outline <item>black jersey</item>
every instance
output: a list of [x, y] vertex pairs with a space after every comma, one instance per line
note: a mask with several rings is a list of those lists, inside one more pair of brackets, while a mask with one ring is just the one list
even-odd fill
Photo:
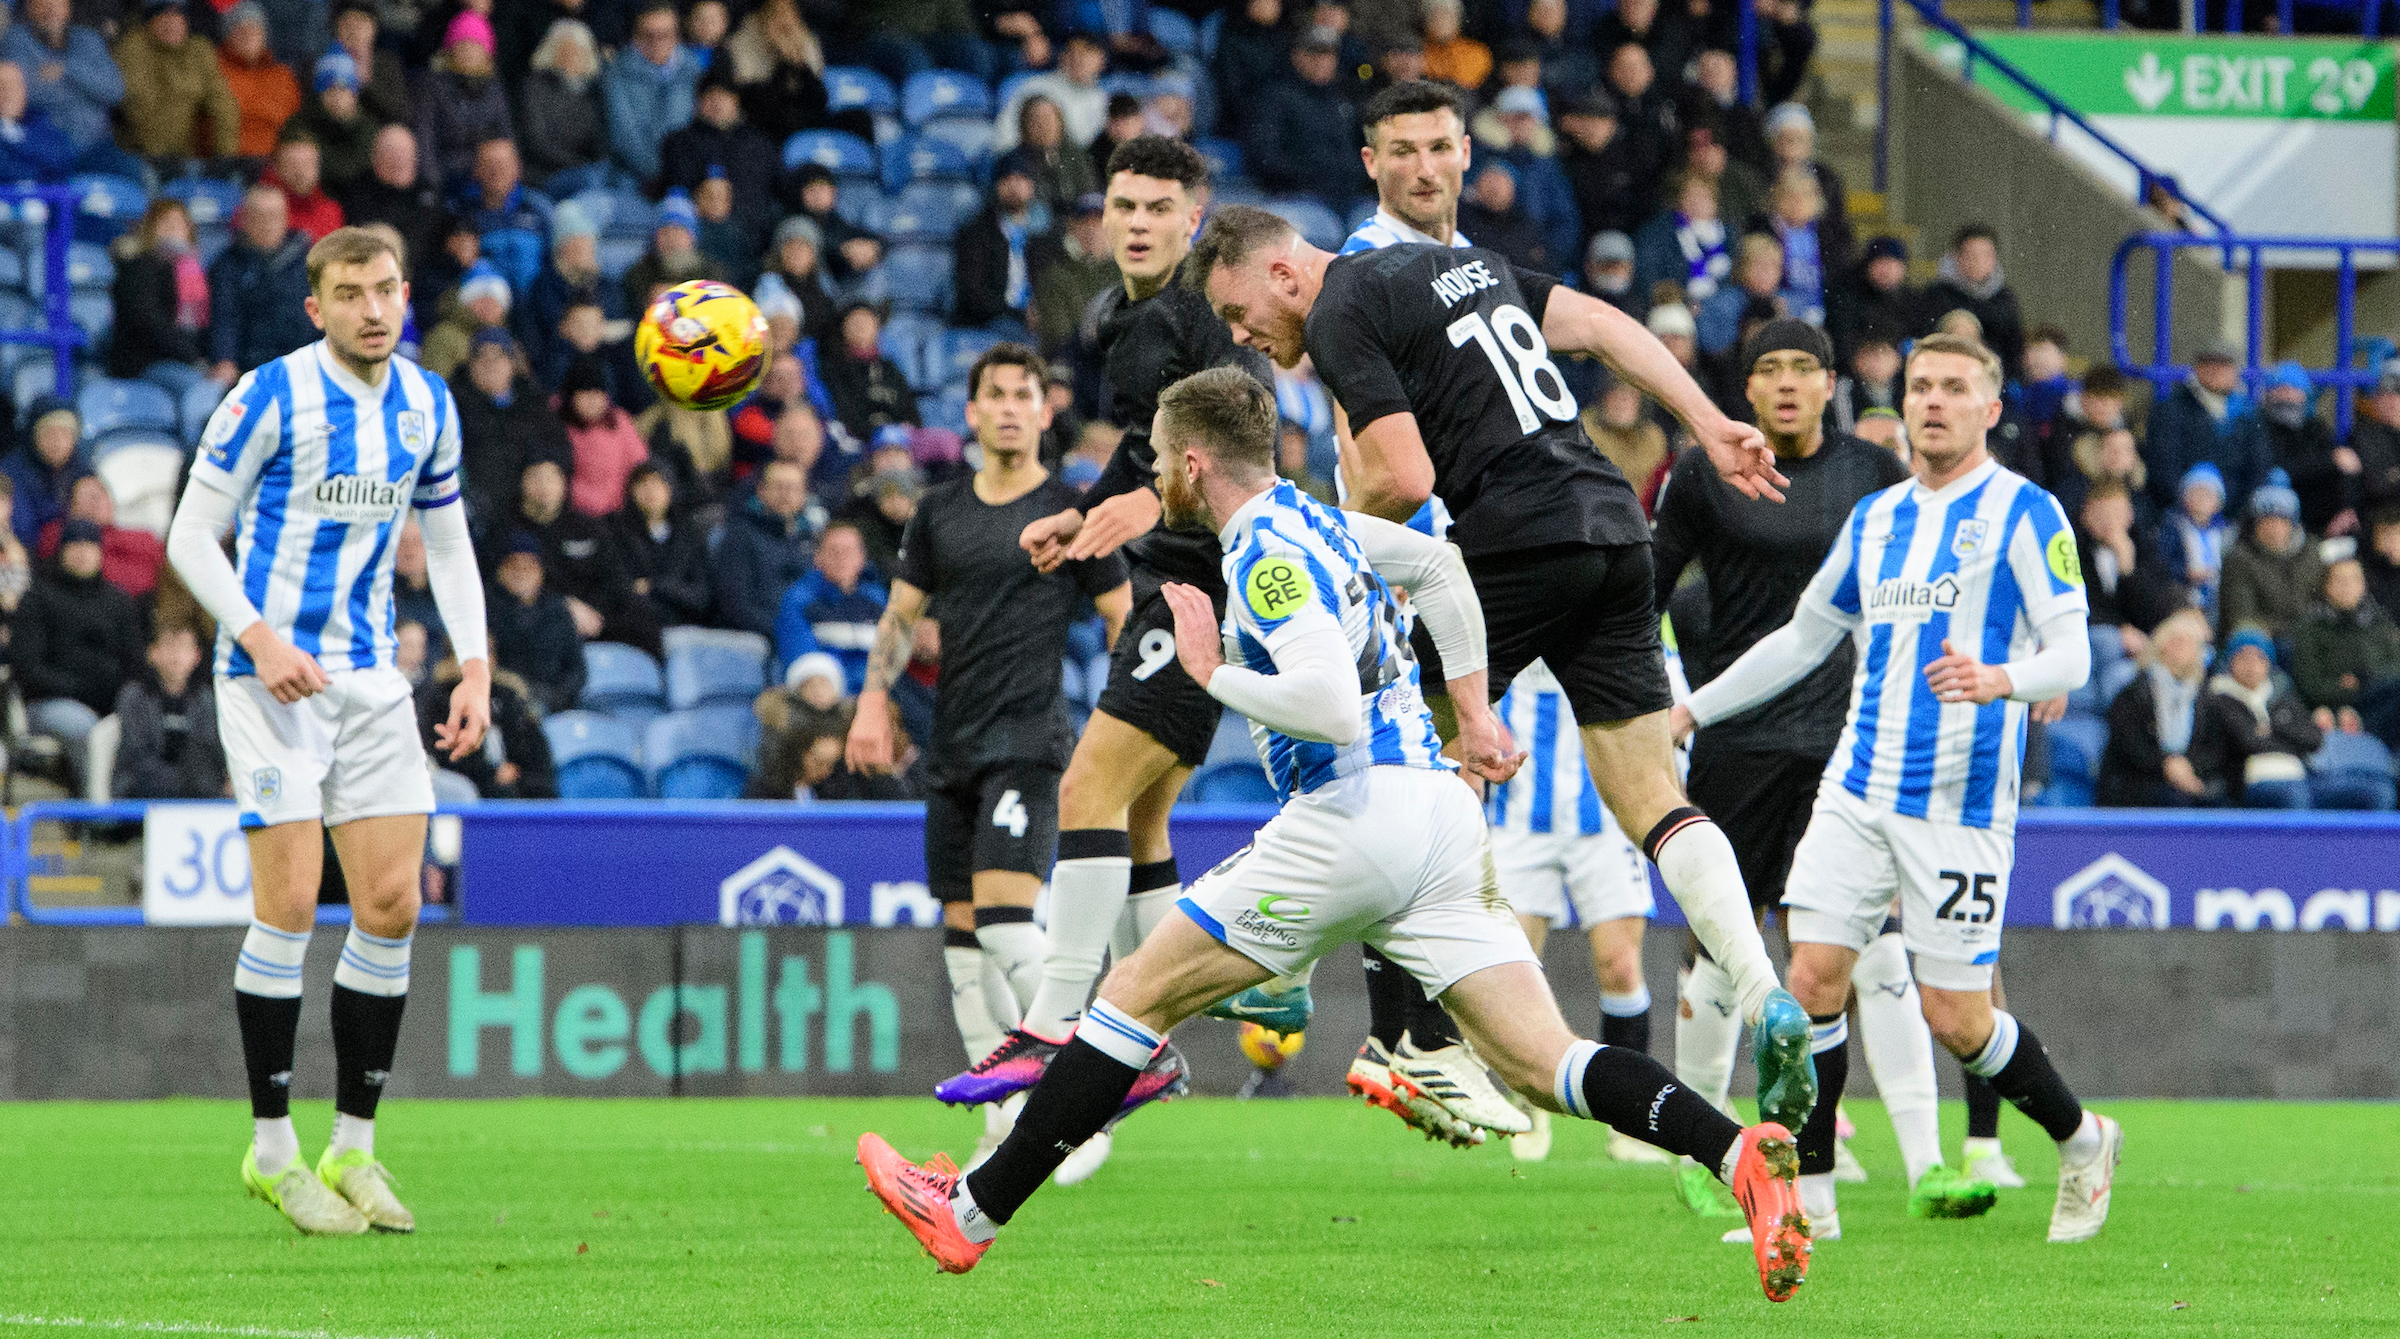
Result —
[[[1097, 330], [1109, 394], [1104, 417], [1124, 430], [1122, 441], [1103, 474], [1076, 505], [1083, 509], [1136, 488], [1156, 487], [1156, 456], [1150, 433], [1160, 394], [1175, 382], [1200, 371], [1230, 363], [1248, 370], [1273, 392], [1273, 370], [1261, 353], [1235, 345], [1230, 330], [1201, 297], [1183, 288], [1178, 271], [1159, 292], [1139, 301], [1129, 299], [1120, 283], [1102, 295]], [[1139, 580], [1146, 587], [1170, 580], [1194, 585], [1221, 601], [1223, 588], [1219, 539], [1210, 530], [1170, 530], [1163, 525], [1126, 545], [1125, 552]]]
[[942, 635], [933, 741], [927, 746], [937, 772], [1009, 760], [1032, 760], [1063, 768], [1072, 751], [1073, 735], [1062, 691], [1061, 670], [1068, 626], [1091, 611], [1092, 599], [1126, 582], [1126, 563], [1119, 556], [1065, 564], [1049, 575], [1037, 572], [1017, 539], [1030, 522], [1077, 505], [1076, 491], [1053, 478], [1005, 505], [984, 503], [969, 476], [937, 486], [925, 493], [904, 533], [895, 576], [927, 593]]
[[[1700, 448], [1688, 449], [1676, 462], [1659, 498], [1655, 547], [1658, 606], [1665, 609], [1686, 564], [1697, 559], [1707, 580], [1709, 610], [1705, 636], [1687, 642], [1677, 624], [1687, 677], [1694, 689], [1722, 672], [1759, 640], [1786, 623], [1859, 500], [1911, 477], [1893, 452], [1847, 434], [1829, 433], [1817, 453], [1776, 462], [1789, 479], [1783, 504], [1747, 497], [1722, 478]], [[1848, 706], [1855, 656], [1846, 637], [1820, 666], [1785, 692], [1752, 710], [1708, 727], [1709, 746], [1731, 750], [1829, 757], [1838, 742]]]
[[1541, 322], [1556, 279], [1512, 267], [1503, 257], [1485, 249], [1404, 244], [1338, 257], [1331, 262], [1306, 326], [1306, 347], [1318, 374], [1345, 412], [1354, 435], [1382, 416], [1413, 413], [1435, 472], [1434, 490], [1453, 516], [1450, 538], [1470, 557], [1565, 544], [1610, 546], [1646, 542], [1650, 534], [1636, 495], [1621, 473], [1594, 448], [1579, 422], [1579, 409], [1542, 337]]

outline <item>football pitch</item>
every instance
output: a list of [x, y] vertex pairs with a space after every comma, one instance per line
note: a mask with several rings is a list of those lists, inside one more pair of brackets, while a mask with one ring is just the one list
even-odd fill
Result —
[[[2313, 1335], [2400, 1333], [2400, 1292], [2389, 1271], [2389, 1226], [2400, 1205], [2390, 1105], [2105, 1102], [2129, 1133], [2110, 1224], [2094, 1244], [2045, 1244], [2056, 1159], [2035, 1128], [2004, 1112], [2010, 1148], [2032, 1185], [1975, 1222], [1908, 1219], [1895, 1143], [1878, 1106], [1851, 1104], [1870, 1183], [1842, 1187], [1845, 1240], [1820, 1247], [1808, 1286], [1782, 1307], [1762, 1301], [1746, 1248], [1719, 1245], [1723, 1221], [1701, 1222], [1671, 1201], [1665, 1168], [1608, 1163], [1599, 1127], [1561, 1121], [1550, 1161], [1518, 1165], [1498, 1146], [1462, 1152], [1424, 1144], [1387, 1115], [1344, 1101], [1187, 1100], [1146, 1111], [1121, 1129], [1113, 1162], [1084, 1186], [1044, 1189], [971, 1276], [943, 1277], [866, 1193], [852, 1154], [861, 1129], [877, 1129], [912, 1157], [971, 1150], [980, 1120], [924, 1100], [535, 1100], [391, 1103], [378, 1142], [421, 1226], [413, 1238], [303, 1239], [237, 1186], [247, 1111], [218, 1101], [0, 1106], [0, 1338], [78, 1331], [257, 1336], [913, 1335], [917, 1336], [1687, 1334], [1872, 1336]], [[331, 1122], [327, 1103], [300, 1103], [295, 1115], [312, 1156]], [[1954, 1156], [1963, 1112], [1951, 1103], [1943, 1117]]]

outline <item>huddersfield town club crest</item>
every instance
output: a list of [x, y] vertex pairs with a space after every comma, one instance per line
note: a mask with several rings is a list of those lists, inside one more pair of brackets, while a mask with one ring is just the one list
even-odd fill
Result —
[[1954, 555], [1961, 558], [1971, 556], [1980, 548], [1987, 534], [1988, 522], [1979, 518], [1969, 518], [1961, 521], [1955, 529], [1952, 547]]
[[254, 790], [261, 804], [271, 804], [281, 797], [281, 776], [278, 768], [269, 767], [255, 770], [252, 778]]
[[428, 416], [422, 411], [408, 410], [397, 415], [397, 429], [401, 445], [413, 455], [423, 455], [429, 438]]

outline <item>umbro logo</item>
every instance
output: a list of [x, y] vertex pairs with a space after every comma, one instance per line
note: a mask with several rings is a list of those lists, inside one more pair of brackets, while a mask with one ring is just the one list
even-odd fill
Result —
[[1910, 983], [1908, 978], [1904, 978], [1894, 983], [1876, 983], [1873, 987], [1877, 992], [1887, 994], [1896, 1000], [1904, 998]]
[[289, 1088], [292, 1078], [292, 1071], [286, 1070], [271, 1074], [267, 1079], [271, 1086], [283, 1088]]
[[364, 1072], [362, 1076], [364, 1082], [367, 1086], [379, 1088], [385, 1085], [390, 1075], [390, 1071], [381, 1069], [369, 1069]]

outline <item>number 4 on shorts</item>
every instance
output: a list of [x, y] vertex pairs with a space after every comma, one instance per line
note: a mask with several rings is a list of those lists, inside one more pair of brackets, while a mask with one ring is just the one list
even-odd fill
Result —
[[1029, 814], [1022, 802], [1020, 790], [1011, 788], [1003, 793], [995, 807], [991, 820], [994, 827], [1007, 830], [1012, 838], [1021, 838], [1025, 835], [1029, 822]]

